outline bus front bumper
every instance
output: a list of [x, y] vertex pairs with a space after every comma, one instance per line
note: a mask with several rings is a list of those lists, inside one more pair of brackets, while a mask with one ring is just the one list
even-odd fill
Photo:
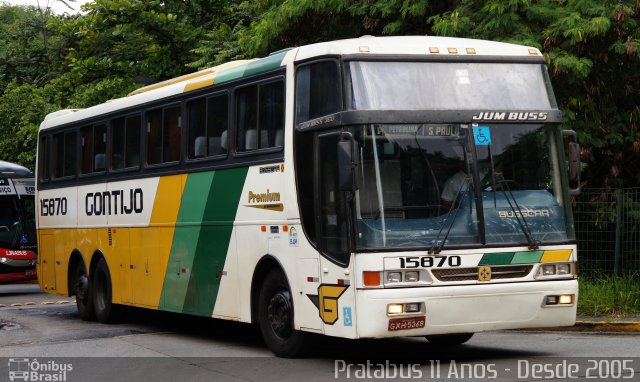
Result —
[[[495, 330], [569, 326], [575, 325], [578, 293], [578, 280], [563, 280], [559, 281], [533, 281], [535, 282], [455, 286], [358, 290], [357, 303], [357, 322], [358, 338], [376, 338], [406, 336], [420, 336], [436, 334], [467, 333]], [[420, 313], [387, 314], [388, 304], [406, 304], [409, 303], [421, 303]], [[558, 296], [561, 295], [574, 295], [573, 304], [563, 305], [546, 305], [547, 296]], [[397, 323], [404, 320], [409, 322], [410, 329], [397, 329]], [[424, 324], [420, 323], [420, 317], [424, 317]], [[394, 320], [394, 325], [390, 325], [390, 320]]]

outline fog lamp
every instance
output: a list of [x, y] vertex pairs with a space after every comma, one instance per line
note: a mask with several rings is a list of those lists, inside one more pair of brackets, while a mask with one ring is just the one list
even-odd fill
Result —
[[403, 304], [388, 304], [387, 309], [387, 313], [390, 314], [400, 314], [404, 312], [404, 308]]
[[421, 303], [409, 303], [405, 304], [405, 312], [408, 313], [413, 313], [418, 312], [420, 311]]
[[574, 295], [563, 295], [559, 296], [559, 304], [566, 305], [574, 304], [573, 303], [573, 299]]

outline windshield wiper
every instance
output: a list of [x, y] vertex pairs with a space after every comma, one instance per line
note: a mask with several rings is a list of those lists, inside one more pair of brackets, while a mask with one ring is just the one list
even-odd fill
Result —
[[[541, 242], [534, 239], [532, 235], [528, 225], [519, 205], [508, 184], [508, 180], [503, 179], [497, 182], [503, 184], [503, 188], [502, 190], [509, 205], [516, 218], [521, 229], [527, 240], [529, 249], [532, 250], [538, 249]], [[507, 194], [507, 190], [513, 201], [516, 209], [512, 204]], [[519, 219], [522, 218], [522, 221]]]
[[[453, 210], [456, 205], [456, 202], [460, 194], [467, 184], [471, 183], [471, 177], [467, 177], [461, 184], [445, 217], [438, 233], [431, 246], [428, 251], [428, 254], [439, 254], [442, 250], [446, 241], [460, 210], [459, 205], [464, 201], [459, 201], [458, 206], [455, 213], [453, 217], [449, 222], [449, 218]], [[438, 241], [441, 233], [445, 225], [445, 221], [450, 223], [440, 245], [438, 245]]]

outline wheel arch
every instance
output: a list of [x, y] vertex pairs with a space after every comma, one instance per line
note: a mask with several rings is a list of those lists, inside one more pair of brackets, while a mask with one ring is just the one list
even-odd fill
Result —
[[79, 249], [75, 248], [71, 253], [69, 259], [67, 273], [67, 296], [75, 295], [75, 288], [71, 287], [74, 285], [75, 281], [73, 278], [75, 274], [75, 268], [80, 264], [84, 265], [85, 271], [87, 271], [86, 263], [83, 255]]
[[281, 262], [277, 258], [270, 254], [266, 254], [257, 263], [252, 276], [250, 301], [251, 323], [258, 323], [258, 304], [261, 287], [267, 275], [274, 269], [279, 269], [291, 290], [291, 284], [288, 276]]

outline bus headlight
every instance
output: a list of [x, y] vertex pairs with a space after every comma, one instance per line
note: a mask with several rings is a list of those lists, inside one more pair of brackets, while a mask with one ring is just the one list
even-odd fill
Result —
[[573, 263], [556, 263], [554, 264], [541, 264], [537, 270], [535, 278], [538, 279], [553, 279], [570, 278], [575, 277]]
[[390, 283], [398, 283], [402, 281], [402, 273], [400, 272], [391, 272], [387, 273], [387, 282]]
[[408, 282], [415, 282], [419, 281], [419, 272], [415, 271], [408, 271], [410, 272], [405, 272], [405, 281]]

